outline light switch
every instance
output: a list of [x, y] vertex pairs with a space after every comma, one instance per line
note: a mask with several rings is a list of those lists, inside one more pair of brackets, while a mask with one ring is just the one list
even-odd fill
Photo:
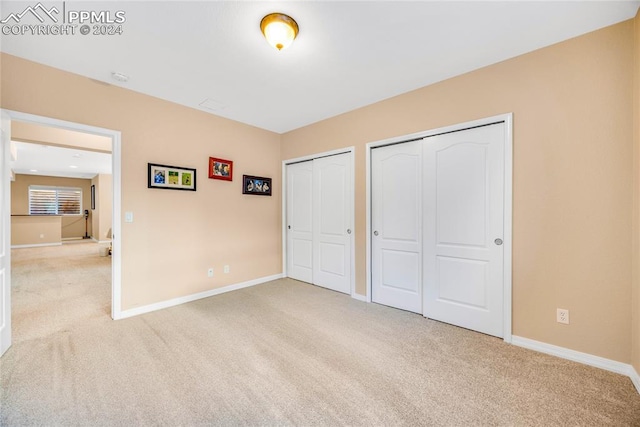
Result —
[[125, 212], [125, 222], [128, 223], [132, 223], [134, 219], [133, 212]]

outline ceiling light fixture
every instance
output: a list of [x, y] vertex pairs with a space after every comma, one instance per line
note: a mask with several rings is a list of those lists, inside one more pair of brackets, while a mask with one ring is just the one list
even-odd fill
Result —
[[261, 31], [268, 42], [279, 51], [286, 48], [291, 45], [298, 33], [299, 29], [298, 25], [294, 19], [287, 15], [280, 13], [271, 13], [263, 18], [260, 24]]

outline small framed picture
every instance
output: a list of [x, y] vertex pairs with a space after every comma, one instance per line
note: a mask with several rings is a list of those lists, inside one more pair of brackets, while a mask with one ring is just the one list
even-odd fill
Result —
[[196, 191], [196, 169], [156, 164], [148, 163], [148, 188], [154, 188], [180, 190]]
[[219, 158], [209, 157], [209, 178], [216, 179], [232, 181], [233, 171], [233, 161], [221, 159]]
[[272, 179], [270, 178], [253, 176], [243, 175], [243, 194], [257, 195], [270, 196], [272, 195]]

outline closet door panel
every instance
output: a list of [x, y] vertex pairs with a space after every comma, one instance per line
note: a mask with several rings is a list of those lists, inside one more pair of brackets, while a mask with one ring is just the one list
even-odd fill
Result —
[[287, 165], [286, 169], [287, 189], [287, 231], [287, 276], [299, 280], [309, 283], [313, 283], [313, 203], [312, 199], [313, 161], [299, 163]]
[[340, 292], [351, 293], [351, 278], [352, 212], [351, 153], [342, 154], [313, 159], [313, 283]]
[[372, 149], [371, 156], [372, 190], [372, 231], [372, 301], [378, 303], [422, 314], [422, 182], [421, 174], [422, 164], [421, 156], [422, 150], [421, 140]]

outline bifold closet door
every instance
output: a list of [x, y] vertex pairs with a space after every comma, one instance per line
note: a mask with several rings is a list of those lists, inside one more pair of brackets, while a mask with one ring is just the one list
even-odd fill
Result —
[[416, 141], [376, 148], [371, 151], [372, 183], [372, 301], [378, 303], [422, 314], [422, 208], [421, 204], [422, 194], [422, 141]]
[[505, 124], [501, 123], [427, 138], [423, 142], [424, 212], [423, 234], [424, 244], [424, 316], [499, 337], [503, 336], [504, 309], [503, 304], [504, 288], [503, 268], [504, 208], [504, 152]]
[[313, 161], [307, 161], [286, 166], [287, 192], [287, 271], [288, 277], [310, 283], [313, 282], [313, 214], [312, 194], [313, 190]]
[[314, 159], [313, 163], [313, 283], [340, 292], [351, 293], [351, 284], [352, 194], [351, 171], [352, 165], [351, 152]]

